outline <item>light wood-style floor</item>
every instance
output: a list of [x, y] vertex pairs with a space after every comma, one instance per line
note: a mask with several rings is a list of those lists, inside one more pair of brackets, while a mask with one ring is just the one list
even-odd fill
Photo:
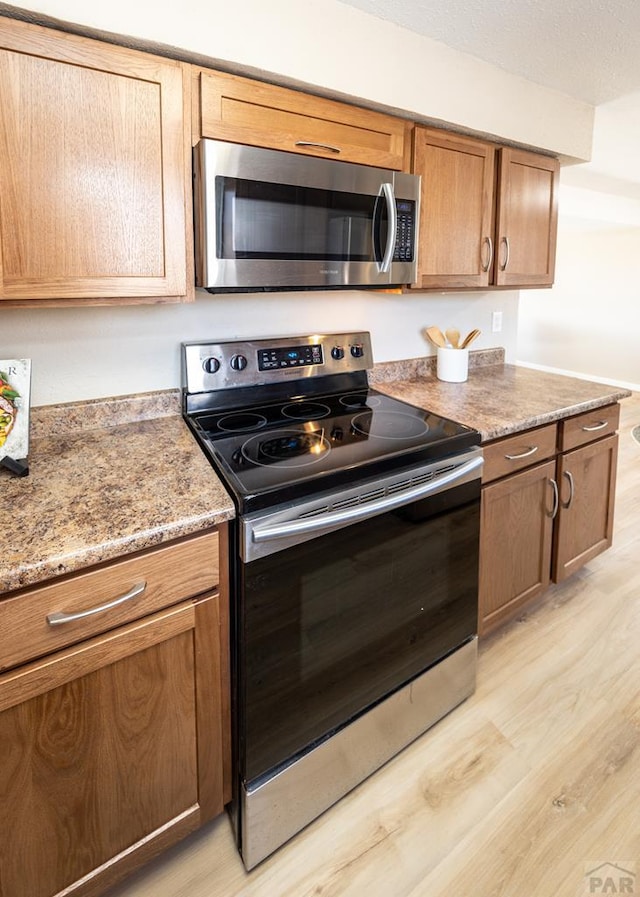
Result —
[[[226, 814], [110, 892], [109, 897], [573, 897], [590, 893], [615, 893], [617, 866], [637, 875], [627, 893], [640, 893], [640, 447], [631, 436], [631, 428], [640, 423], [640, 393], [623, 401], [614, 547], [561, 586], [553, 586], [545, 601], [481, 645], [477, 693], [251, 873], [244, 873]], [[612, 877], [608, 891], [599, 890], [595, 875]]]

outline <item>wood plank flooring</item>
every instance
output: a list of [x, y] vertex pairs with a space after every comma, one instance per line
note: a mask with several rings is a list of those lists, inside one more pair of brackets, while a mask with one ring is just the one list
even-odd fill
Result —
[[597, 893], [640, 893], [640, 445], [633, 440], [630, 430], [640, 423], [640, 393], [622, 402], [614, 547], [560, 586], [553, 586], [540, 604], [481, 644], [477, 691], [472, 697], [248, 875], [235, 849], [228, 817], [222, 816], [110, 892], [109, 897], [469, 897], [567, 897]]

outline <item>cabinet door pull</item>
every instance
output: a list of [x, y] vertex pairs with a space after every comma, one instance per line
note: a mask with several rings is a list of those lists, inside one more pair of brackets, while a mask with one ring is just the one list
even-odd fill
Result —
[[558, 512], [559, 506], [559, 492], [558, 485], [555, 479], [551, 478], [548, 481], [552, 488], [554, 497], [552, 510], [549, 515], [554, 520]]
[[334, 146], [321, 143], [312, 142], [308, 141], [296, 141], [295, 146], [302, 147], [308, 147], [322, 149], [338, 154], [342, 151], [340, 148]]
[[488, 257], [486, 263], [482, 265], [482, 270], [485, 274], [490, 269], [493, 259], [493, 243], [491, 237], [486, 236], [483, 240], [483, 245], [486, 245], [488, 248]]
[[500, 267], [502, 271], [505, 271], [509, 263], [510, 249], [508, 237], [505, 236], [501, 238], [501, 242], [505, 248], [504, 262]]
[[591, 432], [600, 430], [606, 428], [608, 425], [608, 421], [600, 421], [598, 424], [590, 426], [582, 426], [582, 430], [586, 432]]
[[78, 612], [73, 613], [55, 612], [47, 615], [46, 619], [49, 626], [54, 626], [78, 620], [109, 610], [134, 598], [143, 593], [146, 588], [146, 581], [134, 586], [125, 594], [102, 605]]
[[574, 496], [574, 481], [572, 475], [569, 471], [564, 471], [563, 476], [568, 480], [569, 486], [569, 497], [566, 503], [562, 501], [562, 509], [570, 509]]
[[533, 455], [538, 451], [538, 445], [532, 446], [523, 452], [516, 455], [504, 454], [505, 459], [512, 461], [517, 460], [523, 459]]

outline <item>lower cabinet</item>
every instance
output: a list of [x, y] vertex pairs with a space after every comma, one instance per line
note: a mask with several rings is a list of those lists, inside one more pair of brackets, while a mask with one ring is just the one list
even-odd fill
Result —
[[547, 589], [551, 581], [560, 582], [610, 546], [612, 539], [618, 438], [615, 432], [619, 418], [619, 405], [612, 405], [490, 443], [486, 446], [482, 496], [479, 595], [479, 634], [485, 635], [513, 617]]
[[[65, 895], [98, 895], [134, 869], [222, 811], [226, 796], [225, 768], [228, 739], [227, 652], [220, 633], [226, 634], [226, 613], [218, 590], [179, 602], [15, 668], [0, 676], [0, 803], [0, 894], [4, 897], [49, 897]], [[164, 555], [167, 565], [182, 558], [182, 553]], [[197, 547], [203, 554], [213, 546], [202, 538]], [[98, 571], [108, 578], [109, 565]]]
[[549, 586], [552, 538], [553, 479], [555, 475], [555, 461], [548, 461], [488, 486], [482, 491], [479, 602], [480, 606], [479, 633], [485, 634], [509, 618], [525, 604], [540, 595]]
[[559, 456], [557, 475], [560, 494], [560, 506], [555, 527], [553, 577], [554, 582], [563, 581], [585, 563], [611, 546], [612, 542], [616, 472], [617, 468], [618, 436], [614, 435]]

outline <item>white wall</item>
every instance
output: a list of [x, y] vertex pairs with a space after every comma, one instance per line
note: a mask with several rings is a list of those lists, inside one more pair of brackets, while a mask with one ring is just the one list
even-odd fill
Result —
[[637, 338], [640, 331], [640, 92], [598, 107], [595, 118], [593, 158], [589, 165], [562, 169], [559, 199], [559, 227], [556, 281], [552, 291], [522, 291], [519, 309], [518, 359], [524, 363], [542, 366], [621, 384], [636, 390], [640, 389], [640, 355]]
[[640, 389], [640, 354], [638, 343], [640, 332], [640, 225], [633, 226], [576, 218], [565, 215], [560, 217], [556, 279], [553, 291], [521, 291], [517, 359], [524, 363], [620, 384], [633, 389]]
[[[296, 0], [244, 0], [236, 16], [225, 0], [186, 0], [149, 5], [120, 0], [95, 5], [82, 0], [26, 0], [26, 10], [79, 25], [187, 49], [233, 70], [272, 73], [278, 81], [308, 84], [403, 111], [411, 117], [438, 120], [577, 158], [589, 158], [594, 110], [589, 106], [529, 82], [333, 0], [312, 0], [302, 5]], [[371, 330], [376, 361], [414, 357], [431, 351], [419, 333], [426, 325], [456, 326], [463, 332], [479, 326], [483, 332], [475, 347], [505, 346], [508, 360], [514, 360], [518, 317], [518, 292], [491, 293], [387, 295], [358, 292], [274, 294], [227, 297], [199, 293], [195, 305], [147, 307], [15, 310], [0, 308], [0, 357], [31, 357], [33, 382], [32, 402], [37, 405], [179, 387], [179, 344], [182, 340], [339, 330], [354, 327]], [[503, 333], [490, 333], [491, 310], [503, 310]]]
[[[457, 326], [463, 333], [478, 325], [484, 332], [473, 348], [504, 346], [511, 361], [515, 358], [518, 294], [511, 292], [452, 295], [396, 295], [357, 291], [341, 292], [213, 296], [197, 290], [197, 300], [193, 305], [136, 306], [113, 309], [92, 306], [84, 309], [1, 309], [0, 358], [32, 358], [32, 404], [41, 405], [180, 387], [179, 343], [184, 340], [217, 339], [359, 329], [371, 331], [376, 362], [434, 354], [420, 333], [428, 325]], [[490, 333], [492, 310], [503, 310], [503, 332], [496, 334]]]

